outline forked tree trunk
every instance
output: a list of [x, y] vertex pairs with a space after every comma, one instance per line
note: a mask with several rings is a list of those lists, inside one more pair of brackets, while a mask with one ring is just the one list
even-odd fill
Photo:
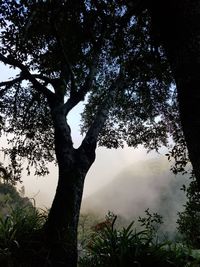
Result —
[[78, 149], [73, 148], [70, 134], [70, 130], [63, 112], [57, 112], [56, 116], [54, 116], [55, 136], [55, 146], [59, 172], [59, 176], [57, 188], [53, 203], [49, 213], [48, 219], [45, 228], [48, 244], [50, 251], [50, 266], [57, 267], [65, 266], [68, 267], [77, 267], [77, 232], [79, 216], [85, 177], [95, 158], [95, 145], [89, 152], [83, 145]]
[[190, 158], [200, 190], [200, 0], [190, 1], [192, 0], [169, 0], [167, 1], [153, 0], [149, 2], [149, 9], [151, 12], [154, 28], [154, 29], [158, 34], [159, 41], [163, 44], [172, 67], [177, 87], [178, 97], [180, 112], [180, 116], [184, 134]]
[[124, 88], [125, 84], [122, 78], [123, 71], [121, 69], [118, 76], [110, 86], [108, 93], [101, 105], [99, 107], [95, 117], [88, 130], [79, 148], [74, 150], [71, 135], [71, 130], [66, 120], [66, 116], [73, 106], [70, 101], [69, 101], [64, 104], [62, 100], [60, 103], [54, 103], [51, 107], [55, 131], [55, 148], [59, 171], [59, 179], [56, 193], [49, 215], [45, 228], [46, 232], [52, 251], [51, 259], [54, 267], [64, 266], [69, 267], [77, 267], [77, 229], [85, 177], [88, 171], [95, 159], [95, 153], [98, 136], [107, 118], [109, 109], [117, 91]]

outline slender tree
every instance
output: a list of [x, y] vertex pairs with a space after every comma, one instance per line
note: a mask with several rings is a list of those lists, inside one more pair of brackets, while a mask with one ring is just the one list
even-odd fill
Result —
[[[173, 98], [174, 91], [171, 87], [172, 77], [167, 61], [161, 48], [157, 54], [151, 42], [149, 16], [145, 11], [136, 17], [119, 1], [75, 1], [2, 1], [0, 15], [0, 62], [18, 71], [16, 77], [0, 83], [0, 111], [2, 132], [8, 136], [9, 147], [3, 149], [5, 153], [10, 156], [12, 167], [14, 171], [13, 175], [19, 178], [23, 159], [27, 159], [27, 172], [31, 171], [30, 167], [35, 166], [35, 175], [45, 175], [48, 171], [45, 163], [56, 160], [59, 172], [57, 189], [47, 222], [44, 228], [52, 266], [64, 266], [75, 267], [77, 263], [77, 227], [85, 177], [95, 158], [95, 151], [97, 144], [115, 147], [123, 146], [124, 140], [129, 145], [135, 147], [142, 143], [149, 149], [157, 149], [162, 145], [167, 143], [168, 135], [174, 128], [173, 112], [176, 111], [176, 102]], [[67, 120], [68, 113], [79, 103], [84, 100], [87, 102], [83, 117], [83, 130], [85, 134], [81, 144], [76, 150], [73, 146], [70, 127]]]

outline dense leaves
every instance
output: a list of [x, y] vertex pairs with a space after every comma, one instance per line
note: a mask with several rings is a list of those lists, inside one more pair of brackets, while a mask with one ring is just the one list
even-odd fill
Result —
[[[114, 43], [111, 47], [110, 55], [106, 54], [105, 63], [105, 72], [101, 73], [101, 78], [95, 92], [89, 98], [89, 102], [83, 115], [84, 121], [86, 125], [90, 125], [92, 119], [95, 113], [96, 107], [103, 97], [103, 93], [106, 89], [102, 79], [109, 81], [113, 71], [123, 67], [123, 77], [121, 78], [125, 83], [125, 89], [116, 92], [115, 100], [112, 104], [112, 107], [109, 112], [109, 117], [104, 128], [101, 133], [100, 140], [100, 145], [104, 145], [108, 147], [114, 147], [123, 146], [123, 141], [126, 141], [128, 145], [133, 146], [144, 143], [148, 149], [157, 148], [162, 144], [166, 144], [167, 138], [167, 133], [169, 130], [166, 120], [169, 119], [166, 110], [172, 107], [170, 100], [174, 92], [170, 87], [172, 79], [168, 64], [162, 50], [156, 53], [150, 38], [150, 19], [145, 11], [139, 18], [132, 17], [124, 31], [116, 32], [114, 38]], [[111, 56], [115, 60], [111, 65], [110, 60]]]
[[[110, 98], [109, 109], [106, 113], [108, 119], [100, 134], [99, 144], [110, 148], [124, 146], [124, 141], [130, 146], [136, 147], [141, 143], [148, 149], [157, 149], [162, 145], [166, 145], [170, 134], [176, 139], [174, 118], [177, 118], [177, 107], [174, 87], [170, 87], [173, 81], [170, 69], [163, 50], [154, 44], [152, 36], [151, 20], [146, 10], [137, 16], [131, 14], [126, 6], [114, 0], [108, 3], [103, 1], [62, 1], [58, 3], [54, 1], [21, 1], [13, 2], [3, 1], [1, 13], [1, 43], [0, 52], [10, 60], [8, 64], [19, 68], [20, 72], [15, 81], [5, 84], [1, 83], [1, 110], [4, 132], [15, 134], [15, 140], [10, 141], [15, 149], [6, 149], [5, 152], [11, 156], [12, 164], [20, 164], [20, 158], [27, 157], [30, 165], [38, 166], [36, 174], [44, 174], [48, 171], [43, 167], [46, 161], [53, 161], [53, 135], [49, 104], [51, 108], [52, 101], [48, 95], [49, 91], [55, 93], [55, 100], [65, 102], [69, 100], [75, 103], [70, 108], [83, 99], [88, 92], [87, 102], [83, 117], [83, 131], [87, 131], [95, 118], [98, 110], [106, 106], [104, 100]], [[24, 67], [20, 69], [21, 62], [30, 72], [31, 78], [26, 75]], [[48, 92], [39, 88], [38, 82], [46, 87]], [[115, 86], [115, 94], [111, 96], [113, 83]]]

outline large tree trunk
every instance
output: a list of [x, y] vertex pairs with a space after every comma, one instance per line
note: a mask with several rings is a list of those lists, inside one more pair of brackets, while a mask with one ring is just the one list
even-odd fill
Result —
[[54, 115], [55, 137], [55, 146], [59, 172], [59, 178], [56, 192], [51, 209], [50, 210], [47, 222], [45, 228], [48, 244], [50, 251], [50, 266], [58, 267], [60, 266], [77, 267], [77, 232], [80, 209], [84, 184], [84, 180], [87, 172], [95, 159], [95, 147], [91, 148], [91, 151], [85, 151], [84, 146], [82, 146], [78, 149], [73, 149], [70, 133], [70, 129], [66, 121], [65, 115], [62, 110], [55, 113]]
[[200, 0], [169, 0], [167, 1], [153, 0], [149, 2], [149, 9], [151, 13], [154, 30], [158, 36], [158, 41], [161, 41], [165, 49], [173, 71], [177, 87], [178, 97], [180, 112], [180, 116], [184, 134], [190, 158], [200, 190]]
[[84, 181], [84, 177], [78, 174], [76, 168], [72, 167], [71, 169], [59, 170], [59, 180], [56, 192], [52, 206], [49, 215], [46, 227], [48, 241], [50, 245], [51, 253], [50, 259], [52, 263], [52, 266], [64, 266], [73, 267], [77, 266], [77, 231], [83, 188]]

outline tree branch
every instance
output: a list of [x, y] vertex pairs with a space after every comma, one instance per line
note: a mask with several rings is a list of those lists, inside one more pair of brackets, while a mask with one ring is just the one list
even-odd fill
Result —
[[100, 106], [98, 110], [95, 118], [92, 124], [88, 130], [84, 139], [81, 144], [80, 149], [83, 147], [94, 146], [96, 146], [97, 141], [99, 134], [103, 127], [107, 118], [108, 118], [108, 114], [111, 106], [115, 98], [117, 91], [122, 90], [127, 85], [125, 81], [124, 83], [122, 72], [121, 70], [118, 76], [113, 82], [110, 87], [104, 101], [103, 102]]
[[79, 102], [83, 101], [87, 93], [90, 91], [94, 77], [96, 73], [94, 66], [92, 66], [90, 72], [87, 77], [84, 84], [79, 91], [73, 94], [64, 105], [64, 110], [66, 117], [68, 113], [72, 108], [74, 108]]
[[[0, 82], [0, 87], [6, 86], [4, 87], [10, 87], [17, 83], [22, 81], [26, 79], [25, 78], [21, 72], [20, 75], [14, 79], [2, 82]], [[39, 79], [43, 81], [48, 84], [52, 84], [52, 85], [54, 84], [54, 80], [49, 78], [49, 77], [44, 76], [39, 74], [31, 74], [34, 78]]]
[[51, 100], [55, 99], [55, 96], [53, 92], [52, 92], [46, 87], [39, 82], [37, 80], [29, 71], [28, 68], [19, 61], [15, 59], [11, 56], [6, 57], [1, 54], [0, 55], [0, 61], [1, 61], [5, 64], [11, 65], [11, 66], [19, 68], [21, 71], [22, 76], [24, 80], [29, 80], [33, 85], [39, 92], [44, 94], [49, 100]]
[[32, 74], [33, 77], [37, 79], [39, 79], [43, 81], [47, 84], [51, 84], [54, 85], [54, 83], [55, 79], [52, 79], [46, 76], [39, 74]]
[[8, 81], [0, 82], [0, 87], [6, 86], [4, 87], [10, 87], [19, 82], [23, 81], [24, 78], [20, 75], [20, 76], [14, 79]]
[[73, 107], [74, 107], [81, 101], [83, 101], [86, 95], [91, 89], [93, 83], [97, 70], [96, 66], [99, 58], [99, 54], [95, 53], [95, 50], [94, 52], [95, 56], [94, 57], [93, 63], [91, 64], [88, 76], [86, 77], [85, 82], [81, 88], [77, 91], [72, 94], [71, 95], [67, 102], [64, 105], [64, 110], [66, 117], [68, 113]]

